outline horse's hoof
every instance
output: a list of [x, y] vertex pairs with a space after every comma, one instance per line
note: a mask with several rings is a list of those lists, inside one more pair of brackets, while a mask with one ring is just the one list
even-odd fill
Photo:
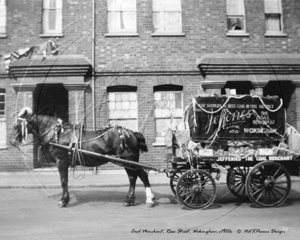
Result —
[[132, 206], [132, 204], [128, 202], [127, 202], [123, 204], [124, 207], [128, 207]]
[[134, 206], [134, 201], [126, 201], [124, 204], [125, 208], [126, 207]]
[[68, 206], [66, 205], [68, 204], [62, 201], [59, 201], [58, 206], [61, 208]]
[[135, 202], [135, 197], [134, 197], [130, 199], [128, 198], [126, 198], [125, 201], [124, 206], [126, 207], [133, 206]]
[[148, 208], [152, 208], [156, 205], [153, 203], [146, 203], [145, 207]]

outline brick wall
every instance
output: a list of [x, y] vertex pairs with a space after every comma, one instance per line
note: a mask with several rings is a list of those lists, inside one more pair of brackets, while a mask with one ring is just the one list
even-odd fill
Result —
[[[16, 94], [14, 89], [11, 86], [11, 80], [2, 78], [0, 81], [0, 88], [6, 89], [6, 117], [7, 121], [6, 122], [7, 130], [6, 134], [7, 138], [7, 149], [0, 149], [0, 155], [1, 153], [0, 162], [0, 172], [7, 171], [11, 172], [18, 171], [27, 171], [33, 169], [33, 155], [32, 146], [24, 147], [22, 153], [15, 147], [11, 146], [9, 141], [13, 133], [13, 125], [15, 122], [15, 117], [14, 113], [16, 112], [16, 106], [23, 106], [28, 103], [24, 95], [27, 93]], [[29, 142], [33, 139], [30, 136], [28, 140]]]
[[[197, 92], [199, 83], [203, 79], [198, 73], [196, 59], [207, 53], [253, 53], [257, 54], [272, 53], [287, 53], [300, 54], [300, 0], [282, 0], [283, 9], [284, 31], [288, 37], [265, 37], [263, 1], [259, 0], [245, 0], [246, 12], [246, 27], [249, 37], [226, 37], [226, 12], [225, 1], [215, 0], [186, 0], [182, 1], [182, 19], [184, 36], [151, 36], [152, 28], [151, 0], [137, 0], [137, 37], [107, 37], [106, 7], [106, 1], [96, 0], [95, 53], [96, 91], [96, 124], [97, 128], [105, 126], [107, 122], [106, 89], [110, 82], [126, 83], [133, 81], [137, 82], [139, 125], [145, 134], [150, 151], [142, 156], [142, 160], [155, 164], [162, 164], [165, 152], [164, 147], [151, 147], [154, 140], [154, 119], [150, 112], [153, 96], [153, 86], [162, 83], [183, 83], [184, 101], [185, 107]], [[40, 37], [41, 31], [41, 1], [25, 0], [8, 1], [7, 38], [0, 38], [0, 53], [4, 54], [22, 48], [44, 43], [49, 39]], [[71, 0], [63, 0], [63, 37], [59, 37], [60, 54], [84, 54], [90, 61], [92, 58], [92, 8], [90, 0], [75, 1]], [[1, 159], [0, 170], [23, 170], [27, 167], [18, 151], [9, 146], [8, 150], [1, 150]], [[7, 106], [16, 106], [16, 94], [9, 84], [14, 82], [14, 78], [0, 78], [0, 87], [4, 87], [7, 92]], [[87, 129], [92, 129], [92, 120], [91, 107], [92, 97], [90, 91], [86, 91], [81, 107], [85, 108]], [[297, 108], [299, 101], [295, 91], [288, 109], [288, 122], [296, 124], [299, 130], [298, 120], [294, 120], [294, 112]], [[69, 96], [70, 110], [74, 109], [75, 93], [71, 92]], [[8, 117], [8, 133], [11, 129], [13, 118]], [[13, 112], [15, 108], [8, 108], [7, 117]], [[74, 122], [75, 116], [71, 110], [70, 120]], [[165, 71], [173, 71], [174, 75], [165, 75]], [[23, 106], [23, 102], [18, 102], [17, 107]], [[145, 72], [136, 76], [136, 72]], [[114, 76], [105, 76], [110, 72]], [[41, 54], [37, 49], [34, 54]], [[107, 164], [108, 168], [113, 168]]]

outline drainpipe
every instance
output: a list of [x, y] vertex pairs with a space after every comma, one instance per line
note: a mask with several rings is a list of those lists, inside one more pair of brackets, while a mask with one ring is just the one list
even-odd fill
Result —
[[92, 109], [93, 127], [94, 132], [96, 129], [96, 121], [95, 104], [95, 0], [92, 0], [92, 37]]
[[[95, 0], [92, 0], [92, 115], [93, 129], [95, 132], [96, 128], [96, 121], [95, 104], [95, 15], [96, 17], [95, 8]], [[94, 174], [97, 174], [98, 170], [97, 167], [94, 167]]]

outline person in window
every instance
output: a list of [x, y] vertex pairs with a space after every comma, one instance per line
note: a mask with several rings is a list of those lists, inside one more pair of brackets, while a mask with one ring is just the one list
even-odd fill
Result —
[[232, 25], [232, 30], [242, 30], [242, 27], [235, 23]]

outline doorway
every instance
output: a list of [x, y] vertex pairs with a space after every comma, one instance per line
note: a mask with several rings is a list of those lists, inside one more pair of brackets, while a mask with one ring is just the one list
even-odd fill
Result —
[[[59, 118], [66, 122], [69, 121], [69, 110], [68, 112], [69, 101], [68, 92], [62, 83], [56, 84], [37, 84], [37, 85], [33, 93], [33, 107], [35, 111], [40, 115], [44, 115]], [[55, 165], [51, 160], [49, 154], [41, 150], [39, 142], [34, 147], [34, 168], [39, 168], [50, 167]]]

